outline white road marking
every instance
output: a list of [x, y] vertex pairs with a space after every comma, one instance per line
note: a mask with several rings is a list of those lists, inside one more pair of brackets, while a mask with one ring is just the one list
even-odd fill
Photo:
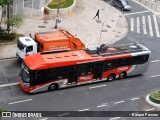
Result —
[[146, 34], [147, 34], [146, 27], [146, 25], [145, 16], [142, 16], [142, 20], [143, 28], [143, 33]]
[[155, 62], [159, 62], [160, 60], [152, 60], [154, 61], [150, 61], [154, 63]]
[[130, 25], [131, 29], [130, 27], [131, 31], [134, 31], [134, 18], [131, 18], [131, 27]]
[[151, 20], [151, 16], [149, 14], [148, 16], [148, 20], [150, 33], [150, 36], [153, 37], [153, 32]]
[[116, 102], [113, 104], [117, 104], [125, 102], [123, 101], [119, 101], [117, 102]]
[[158, 14], [155, 12], [151, 9], [147, 7], [141, 3], [136, 0], [131, 0], [134, 2], [142, 6], [150, 11], [155, 14]]
[[20, 84], [17, 82], [16, 83], [4, 84], [0, 85], [0, 89], [2, 87], [6, 87], [16, 85]]
[[140, 33], [140, 24], [139, 17], [137, 17], [137, 33]]
[[124, 14], [124, 16], [130, 15], [143, 13], [149, 12], [151, 11], [142, 11], [140, 12], [136, 12], [132, 13]]
[[159, 77], [160, 75], [155, 75], [153, 76], [149, 76], [152, 77]]
[[138, 96], [137, 98], [133, 98], [131, 99], [132, 101], [135, 100], [140, 99]]
[[115, 117], [113, 118], [108, 119], [110, 120], [116, 120], [122, 118], [120, 117]]
[[71, 113], [66, 113], [58, 115], [59, 116], [64, 116], [69, 114]]
[[33, 99], [27, 99], [25, 100], [19, 101], [8, 103], [8, 104], [12, 105], [10, 104], [14, 104], [24, 102], [31, 101]]
[[97, 106], [97, 108], [108, 106], [106, 104], [102, 104], [102, 105]]
[[154, 22], [156, 31], [157, 37], [160, 37], [158, 25], [156, 16], [154, 14], [153, 16]]
[[156, 108], [152, 108], [150, 109], [145, 110], [147, 111], [151, 111], [155, 109]]
[[42, 120], [47, 120], [49, 118], [45, 118], [43, 119], [39, 119]]
[[88, 108], [84, 109], [78, 110], [79, 112], [84, 111], [88, 111], [90, 109]]
[[104, 87], [108, 85], [101, 85], [99, 86], [89, 87], [89, 89], [99, 88], [100, 87]]

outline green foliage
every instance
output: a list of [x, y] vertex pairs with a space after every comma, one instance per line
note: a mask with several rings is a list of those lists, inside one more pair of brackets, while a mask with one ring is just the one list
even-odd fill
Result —
[[[60, 0], [60, 8], [65, 8], [69, 7], [73, 4], [74, 0]], [[59, 4], [59, 0], [52, 0], [48, 5], [49, 8], [53, 9], [57, 9]]]
[[13, 40], [18, 38], [22, 36], [24, 36], [24, 35], [16, 33], [17, 32], [9, 33], [3, 30], [0, 30], [0, 40]]
[[21, 17], [16, 15], [17, 16], [12, 16], [10, 19], [5, 21], [5, 24], [10, 24], [8, 25], [12, 26], [12, 30], [13, 32], [13, 27], [19, 28], [23, 23], [24, 22], [22, 18]]
[[0, 6], [4, 7], [3, 6], [8, 4], [12, 1], [10, 0], [0, 0]]

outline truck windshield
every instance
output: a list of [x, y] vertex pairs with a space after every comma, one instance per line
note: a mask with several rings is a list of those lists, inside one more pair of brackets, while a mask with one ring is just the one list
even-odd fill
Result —
[[29, 72], [25, 69], [21, 69], [19, 76], [20, 76], [23, 82], [28, 83], [30, 82], [30, 77]]
[[24, 44], [23, 46], [23, 42], [22, 44], [18, 38], [17, 43], [17, 47], [21, 50], [23, 50], [25, 46]]

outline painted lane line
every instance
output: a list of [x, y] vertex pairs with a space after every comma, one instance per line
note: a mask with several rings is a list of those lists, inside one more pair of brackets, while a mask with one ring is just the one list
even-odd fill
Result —
[[42, 120], [47, 120], [49, 118], [45, 118], [43, 119], [39, 119]]
[[133, 98], [131, 99], [132, 101], [140, 99], [138, 96], [137, 98]]
[[153, 37], [153, 32], [151, 20], [151, 16], [149, 14], [148, 16], [148, 20], [150, 33], [150, 36]]
[[154, 15], [153, 14], [154, 25], [155, 23], [155, 28], [157, 36], [158, 37], [160, 37], [158, 25], [156, 16]]
[[60, 118], [60, 116], [64, 116], [69, 114], [71, 113], [66, 113], [58, 115]]
[[143, 33], [146, 34], [147, 34], [146, 27], [146, 25], [145, 16], [142, 16], [142, 20], [143, 28]]
[[152, 108], [150, 109], [145, 110], [147, 111], [151, 111], [155, 109], [156, 108]]
[[124, 16], [136, 14], [146, 13], [147, 12], [151, 12], [149, 11], [143, 11], [139, 12], [136, 12], [132, 13], [124, 14]]
[[106, 104], [103, 104], [98, 106], [96, 107], [99, 108], [107, 106]]
[[120, 117], [115, 117], [113, 118], [108, 119], [110, 120], [116, 120], [122, 118]]
[[102, 85], [100, 86], [89, 87], [89, 89], [99, 88], [100, 87], [104, 87], [108, 85]]
[[31, 101], [33, 99], [27, 99], [25, 100], [19, 101], [8, 103], [8, 104], [12, 105], [10, 104], [14, 104], [24, 102]]
[[6, 87], [16, 85], [20, 84], [17, 82], [16, 83], [4, 84], [0, 85], [0, 89], [2, 87]]
[[155, 12], [151, 9], [139, 2], [135, 0], [131, 0], [134, 2], [142, 6], [150, 11], [155, 14], [158, 14]]
[[152, 60], [154, 61], [150, 61], [154, 63], [155, 62], [159, 62], [160, 60]]
[[130, 27], [131, 31], [134, 31], [134, 20], [135, 19], [131, 18], [131, 26]]
[[159, 77], [160, 75], [152, 75], [154, 76], [149, 76], [152, 77]]
[[84, 109], [78, 110], [79, 112], [84, 111], [88, 111], [90, 109], [88, 108]]
[[114, 102], [114, 104], [117, 104], [125, 102], [123, 101], [117, 101], [119, 102]]
[[137, 17], [137, 33], [140, 33], [140, 24], [139, 17]]

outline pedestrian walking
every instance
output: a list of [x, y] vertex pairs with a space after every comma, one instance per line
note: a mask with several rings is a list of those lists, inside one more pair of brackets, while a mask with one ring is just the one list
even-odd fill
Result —
[[93, 19], [96, 17], [98, 17], [99, 20], [99, 10], [100, 12], [99, 8], [94, 18]]

